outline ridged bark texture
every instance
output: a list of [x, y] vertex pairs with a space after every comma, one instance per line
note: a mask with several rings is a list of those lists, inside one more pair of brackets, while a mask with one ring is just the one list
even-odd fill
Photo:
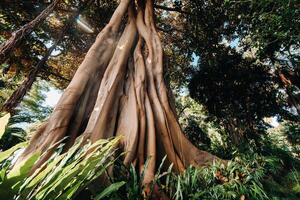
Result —
[[[69, 85], [66, 89], [49, 119], [37, 132], [31, 140], [30, 144], [19, 158], [17, 163], [25, 159], [31, 154], [38, 150], [45, 152], [43, 157], [36, 164], [33, 170], [45, 163], [52, 154], [54, 149], [64, 137], [68, 136], [65, 148], [65, 152], [73, 144], [77, 136], [81, 134], [85, 137], [86, 141], [90, 140], [93, 142], [101, 138], [107, 138], [118, 135], [124, 135], [120, 146], [126, 153], [124, 157], [124, 165], [134, 163], [140, 171], [145, 170], [144, 184], [148, 184], [154, 177], [155, 172], [163, 157], [167, 155], [168, 163], [173, 163], [176, 171], [181, 172], [190, 165], [203, 166], [209, 164], [218, 158], [193, 146], [182, 132], [173, 109], [169, 102], [169, 94], [163, 78], [163, 52], [161, 42], [154, 23], [153, 4], [152, 0], [139, 1], [137, 6], [133, 0], [122, 0], [106, 27], [100, 32]], [[125, 29], [121, 31], [120, 25], [123, 19], [128, 19]], [[148, 157], [148, 167], [144, 170], [144, 163]]]

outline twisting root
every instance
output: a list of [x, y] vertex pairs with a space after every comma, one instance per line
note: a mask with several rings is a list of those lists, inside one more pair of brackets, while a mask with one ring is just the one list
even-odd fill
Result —
[[[134, 72], [135, 90], [137, 98], [138, 113], [139, 123], [139, 139], [137, 156], [139, 164], [139, 170], [142, 171], [144, 170], [145, 156], [144, 157], [145, 152], [144, 150], [145, 146], [146, 122], [145, 99], [145, 76], [146, 76], [145, 72], [145, 68], [143, 60], [142, 52], [141, 47], [142, 49], [142, 40], [139, 36], [139, 38], [134, 54]], [[149, 112], [151, 111], [147, 111], [147, 113]], [[149, 133], [149, 129], [147, 132]]]

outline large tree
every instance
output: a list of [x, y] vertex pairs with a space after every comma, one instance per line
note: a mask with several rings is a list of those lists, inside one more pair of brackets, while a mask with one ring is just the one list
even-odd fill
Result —
[[[86, 140], [94, 142], [101, 138], [107, 138], [119, 135], [124, 135], [120, 146], [126, 153], [124, 157], [124, 165], [135, 163], [138, 170], [143, 171], [145, 160], [148, 158], [148, 165], [145, 171], [144, 184], [148, 183], [153, 179], [157, 166], [166, 153], [168, 162], [174, 164], [174, 169], [179, 172], [183, 171], [188, 165], [205, 165], [218, 158], [208, 153], [198, 149], [190, 143], [184, 135], [177, 120], [174, 107], [170, 100], [170, 94], [164, 81], [163, 52], [160, 38], [155, 25], [152, 0], [139, 0], [137, 4], [132, 0], [121, 0], [110, 21], [100, 33], [60, 99], [49, 119], [44, 123], [32, 138], [29, 145], [18, 159], [17, 164], [36, 151], [45, 152], [32, 169], [33, 171], [46, 162], [62, 139], [68, 136], [64, 149], [66, 151], [71, 147], [77, 137], [82, 134]], [[128, 21], [124, 29], [121, 24], [124, 18]]]
[[192, 97], [206, 107], [210, 114], [216, 117], [221, 125], [225, 128], [226, 132], [230, 134], [232, 141], [237, 145], [242, 145], [252, 139], [257, 142], [268, 127], [264, 122], [264, 117], [270, 117], [282, 112], [282, 103], [278, 101], [277, 97], [278, 89], [274, 83], [273, 78], [270, 72], [270, 67], [255, 63], [253, 59], [248, 58], [244, 58], [233, 50], [223, 48], [221, 52], [218, 52], [215, 60], [209, 64], [206, 62], [201, 63], [198, 71], [195, 72], [189, 84], [189, 90]]

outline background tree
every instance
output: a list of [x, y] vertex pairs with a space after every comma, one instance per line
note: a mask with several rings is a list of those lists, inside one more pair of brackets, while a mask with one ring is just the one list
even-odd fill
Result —
[[3, 63], [9, 54], [23, 38], [30, 34], [36, 26], [37, 26], [52, 12], [55, 7], [59, 2], [59, 0], [55, 0], [33, 20], [29, 23], [23, 26], [23, 27], [12, 33], [12, 35], [5, 43], [1, 44], [0, 49], [0, 63]]
[[8, 126], [3, 136], [0, 141], [1, 146], [0, 147], [2, 151], [7, 149], [23, 141], [27, 140], [29, 136], [28, 132], [33, 131], [36, 126], [48, 117], [52, 110], [49, 106], [44, 106], [46, 97], [45, 92], [49, 90], [49, 86], [46, 82], [38, 81], [33, 86], [32, 90], [25, 97], [21, 104], [16, 110], [15, 115], [10, 118]]
[[[278, 75], [278, 70], [285, 71], [286, 75], [288, 71], [296, 77], [297, 75], [297, 67], [292, 67], [287, 55], [288, 51], [282, 51], [281, 47], [287, 45], [286, 41], [291, 41], [289, 48], [293, 48], [297, 49], [297, 28], [291, 28], [298, 23], [295, 20], [297, 17], [294, 6], [288, 6], [284, 3], [280, 1], [271, 2], [255, 2], [241, 1], [237, 2], [221, 1], [181, 1], [180, 8], [191, 14], [186, 15], [187, 23], [183, 23], [186, 31], [182, 33], [183, 37], [187, 38], [188, 48], [181, 51], [194, 59], [185, 72], [180, 86], [189, 83], [189, 90], [192, 96], [199, 102], [205, 105], [209, 112], [215, 116], [221, 121], [223, 120], [221, 115], [216, 115], [216, 112], [225, 114], [225, 110], [221, 109], [226, 97], [231, 98], [236, 94], [238, 95], [229, 101], [232, 106], [228, 111], [233, 111], [234, 115], [242, 115], [237, 118], [229, 115], [222, 115], [226, 118], [231, 120], [221, 124], [238, 144], [243, 137], [250, 139], [248, 134], [240, 134], [248, 132], [254, 137], [253, 133], [257, 132], [265, 133], [267, 127], [262, 122], [263, 118], [278, 114], [282, 117], [297, 120], [294, 113], [290, 113], [286, 112], [286, 107], [295, 108], [299, 107], [297, 101], [299, 98], [295, 89], [293, 93], [286, 98], [286, 94], [290, 93], [291, 89], [287, 90]], [[264, 37], [270, 39], [273, 37], [278, 37], [278, 46], [272, 50], [266, 45], [271, 41], [262, 41]], [[244, 106], [248, 95], [245, 95], [245, 88], [255, 88], [259, 85], [263, 87], [247, 93], [258, 97], [250, 99], [248, 106]], [[261, 105], [255, 108], [249, 110], [249, 105]], [[259, 117], [256, 115], [262, 110], [266, 111]], [[285, 38], [279, 36], [278, 31], [285, 34]], [[277, 13], [273, 11], [276, 10], [284, 10], [284, 13]], [[287, 37], [286, 33], [293, 29], [292, 34]], [[227, 73], [230, 67], [232, 70], [232, 76]], [[256, 44], [262, 45], [259, 47], [248, 44]], [[277, 62], [273, 63], [270, 54]], [[285, 88], [286, 90], [283, 95], [281, 88]], [[238, 81], [233, 77], [239, 77], [241, 81]], [[237, 124], [230, 126], [230, 121]], [[294, 60], [298, 57], [295, 51]], [[253, 74], [261, 74], [260, 78]], [[290, 22], [296, 22], [289, 27]], [[237, 108], [244, 108], [237, 112]], [[263, 96], [258, 95], [258, 90]], [[282, 62], [283, 56], [286, 61]], [[247, 81], [253, 80], [246, 85]], [[269, 37], [272, 33], [275, 36]], [[294, 1], [289, 5], [294, 5]], [[260, 12], [256, 12], [258, 7]], [[273, 25], [268, 26], [269, 22]], [[234, 79], [229, 81], [230, 77]], [[243, 136], [238, 138], [237, 135]]]
[[38, 75], [45, 66], [45, 64], [53, 52], [57, 47], [58, 44], [62, 41], [74, 22], [75, 19], [79, 17], [79, 13], [91, 3], [89, 1], [82, 4], [78, 10], [73, 12], [69, 18], [65, 23], [54, 42], [51, 47], [50, 46], [46, 53], [41, 60], [40, 60], [32, 71], [30, 71], [24, 82], [19, 86], [17, 90], [15, 90], [11, 96], [3, 105], [1, 109], [1, 111], [3, 111], [13, 113], [16, 106], [20, 103], [22, 99], [25, 95], [30, 89], [33, 83]]
[[189, 89], [191, 93], [191, 97], [204, 104], [210, 113], [218, 118], [220, 122], [225, 128], [227, 132], [231, 134], [234, 143], [242, 145], [243, 138], [254, 139], [258, 142], [260, 136], [268, 127], [263, 120], [266, 117], [271, 117], [277, 115], [282, 108], [277, 101], [277, 88], [272, 81], [272, 77], [267, 66], [259, 65], [255, 64], [253, 60], [244, 59], [239, 55], [234, 52], [228, 53], [225, 50], [223, 55], [218, 54], [215, 61], [215, 66], [206, 66], [201, 64], [198, 71], [193, 77], [189, 85]]
[[[24, 80], [23, 84], [16, 83], [13, 87], [17, 90], [17, 86], [20, 85], [17, 95], [12, 95], [13, 90], [5, 94], [7, 101], [10, 94], [9, 107], [15, 107], [11, 104], [16, 104], [29, 88], [30, 84], [36, 75], [46, 80], [50, 80], [56, 83], [56, 87], [64, 88], [74, 74], [78, 65], [82, 60], [84, 56], [81, 50], [87, 49], [92, 43], [95, 36], [95, 32], [86, 32], [79, 24], [84, 24], [83, 26], [90, 26], [82, 16], [88, 16], [92, 13], [98, 13], [102, 18], [101, 23], [94, 23], [94, 29], [99, 30], [106, 22], [109, 15], [114, 8], [114, 4], [109, 4], [104, 2], [100, 5], [93, 1], [78, 1], [66, 2], [62, 1], [49, 17], [36, 29], [27, 38], [15, 52], [9, 58], [8, 62], [2, 65], [4, 74], [3, 81], [8, 77], [15, 76], [19, 81], [22, 77], [31, 77]], [[14, 30], [14, 26], [25, 23], [35, 17], [33, 15], [47, 5], [47, 3], [41, 3], [37, 6], [30, 6], [26, 3], [13, 2], [9, 4], [3, 4], [3, 11], [1, 8], [4, 18], [2, 27], [6, 27], [1, 35], [5, 38], [7, 31]], [[55, 46], [53, 43], [62, 37], [62, 29], [68, 29], [67, 33], [63, 37], [65, 39]], [[90, 6], [93, 8], [84, 10], [83, 4], [92, 4], [98, 6]], [[65, 55], [68, 60], [67, 64], [60, 59]], [[21, 19], [11, 17], [15, 11]], [[78, 18], [73, 15], [77, 15], [80, 13]], [[73, 17], [73, 20], [67, 20]], [[49, 52], [51, 48], [53, 52]], [[70, 24], [65, 26], [63, 24]], [[11, 110], [10, 108], [5, 110]], [[93, 22], [93, 20], [88, 21]], [[54, 47], [56, 48], [54, 52]]]

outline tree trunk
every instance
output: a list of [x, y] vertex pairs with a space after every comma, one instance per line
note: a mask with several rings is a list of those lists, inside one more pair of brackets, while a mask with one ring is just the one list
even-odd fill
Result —
[[295, 108], [299, 116], [300, 114], [300, 101], [299, 88], [293, 85], [291, 81], [287, 78], [286, 77], [283, 73], [279, 72], [279, 77], [283, 85], [286, 90], [286, 92], [288, 96], [288, 102], [290, 106]]
[[46, 54], [38, 63], [32, 71], [30, 71], [28, 75], [21, 85], [15, 90], [9, 98], [9, 99], [6, 100], [1, 109], [1, 111], [6, 112], [8, 112], [12, 114], [14, 113], [15, 109], [22, 100], [26, 94], [30, 89], [35, 81], [38, 74], [45, 64], [52, 52], [56, 47], [56, 43], [49, 48], [49, 49]]
[[[204, 166], [219, 158], [206, 152], [199, 150], [189, 142], [183, 133], [177, 120], [175, 112], [170, 104], [167, 87], [163, 79], [163, 52], [161, 42], [154, 23], [153, 4], [152, 0], [139, 1], [137, 6], [133, 0], [121, 0], [110, 21], [100, 33], [60, 99], [48, 121], [44, 123], [32, 138], [29, 145], [18, 159], [17, 164], [36, 151], [45, 152], [31, 171], [33, 171], [46, 162], [62, 139], [68, 136], [64, 150], [67, 151], [79, 135], [83, 134], [85, 140], [94, 142], [100, 138], [104, 139], [118, 135], [124, 135], [120, 146], [126, 153], [124, 157], [124, 165], [134, 163], [139, 171], [143, 170], [145, 161], [148, 157], [148, 166], [145, 170], [144, 184], [148, 184], [154, 177], [155, 171], [166, 153], [168, 162], [173, 164], [176, 171], [181, 172], [190, 165]], [[127, 24], [124, 30], [120, 31], [120, 25], [128, 10]]]
[[12, 35], [7, 41], [0, 45], [0, 64], [2, 64], [8, 57], [11, 52], [19, 43], [22, 40], [34, 30], [39, 24], [45, 20], [48, 15], [52, 12], [55, 7], [56, 7], [60, 0], [54, 0], [49, 6], [38, 15], [35, 19], [30, 22], [26, 24], [16, 31], [13, 32]]

